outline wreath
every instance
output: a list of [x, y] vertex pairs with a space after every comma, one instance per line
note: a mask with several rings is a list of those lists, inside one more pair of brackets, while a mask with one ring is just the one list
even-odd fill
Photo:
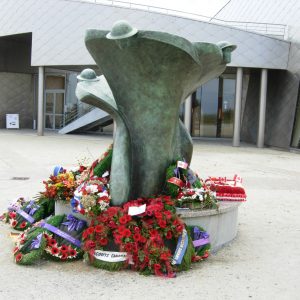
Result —
[[[90, 227], [83, 232], [83, 248], [86, 252], [85, 257], [89, 262], [93, 266], [113, 271], [128, 267], [146, 275], [154, 274], [159, 276], [174, 277], [176, 271], [188, 270], [197, 256], [190, 233], [183, 222], [177, 215], [174, 203], [169, 196], [161, 196], [153, 199], [140, 199], [128, 202], [121, 207], [110, 207], [92, 220]], [[136, 208], [141, 212], [135, 216], [132, 212], [132, 208]], [[118, 257], [121, 261], [114, 261], [112, 257]], [[185, 246], [181, 249], [181, 241]], [[175, 259], [177, 253], [179, 253], [177, 259]]]
[[[190, 204], [194, 207], [200, 203], [202, 209], [215, 204], [215, 199], [207, 187], [189, 167], [184, 161], [178, 161], [167, 168], [165, 190], [166, 195], [160, 195], [149, 199], [141, 198], [126, 203], [120, 207], [113, 207], [109, 206], [110, 197], [109, 192], [109, 175], [113, 150], [111, 146], [101, 158], [97, 160], [89, 167], [80, 166], [79, 170], [72, 172], [67, 172], [60, 166], [56, 166], [53, 174], [46, 183], [46, 191], [40, 194], [39, 200], [26, 202], [21, 197], [14, 207], [4, 216], [17, 229], [25, 230], [19, 237], [13, 252], [16, 263], [26, 265], [32, 264], [42, 257], [59, 261], [71, 261], [82, 257], [95, 267], [113, 271], [129, 268], [146, 275], [152, 274], [167, 277], [175, 277], [177, 272], [190, 269], [192, 262], [200, 261], [208, 257], [210, 249], [208, 234], [201, 228], [197, 226], [186, 226], [176, 213], [176, 206], [185, 207]], [[72, 215], [60, 215], [43, 219], [53, 213], [55, 200], [70, 201], [76, 211], [89, 216], [92, 220], [88, 228], [85, 221], [78, 219]]]
[[41, 194], [37, 200], [33, 200], [25, 202], [19, 208], [15, 206], [12, 210], [9, 206], [9, 211], [3, 215], [5, 222], [10, 223], [11, 227], [19, 231], [24, 231], [35, 223], [49, 216], [54, 213], [54, 201], [48, 198]]
[[97, 176], [98, 177], [103, 177], [103, 174], [108, 171], [109, 172], [111, 168], [112, 159], [113, 151], [113, 145], [110, 145], [110, 146], [105, 153], [101, 156], [99, 160], [97, 160], [95, 166], [93, 170], [93, 175]]
[[185, 188], [197, 188], [197, 189], [201, 188], [203, 184], [201, 182], [197, 174], [192, 171], [188, 166], [188, 164], [183, 161], [177, 160], [179, 161], [173, 163], [167, 168], [166, 172], [165, 193], [170, 196], [174, 199], [176, 199], [179, 193]]
[[83, 230], [86, 228], [86, 222], [78, 219], [71, 215], [58, 215], [50, 218], [45, 221], [41, 221], [23, 233], [19, 235], [14, 249], [13, 250], [15, 261], [17, 264], [30, 265], [43, 257], [61, 261], [68, 261], [78, 259], [83, 256], [83, 252], [81, 248], [81, 238]]
[[73, 208], [73, 210], [89, 217], [92, 217], [98, 215], [103, 211], [104, 211], [108, 208], [110, 200], [109, 189], [106, 178], [101, 178], [94, 176], [88, 180], [84, 182], [75, 190], [73, 199], [71, 201], [71, 205]]

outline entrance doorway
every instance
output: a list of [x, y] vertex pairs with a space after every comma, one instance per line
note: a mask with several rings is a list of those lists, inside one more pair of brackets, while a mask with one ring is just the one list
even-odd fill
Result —
[[53, 129], [53, 130], [62, 128], [64, 125], [64, 105], [65, 105], [64, 101], [65, 97], [64, 92], [60, 91], [46, 91], [46, 95], [45, 99], [46, 103], [45, 108], [45, 128], [48, 129]]
[[54, 130], [62, 128], [64, 125], [65, 119], [64, 121], [65, 111], [65, 77], [57, 75], [46, 75], [45, 103], [45, 128]]
[[224, 75], [223, 76], [212, 80], [203, 85], [193, 94], [192, 117], [192, 136], [197, 137], [206, 137], [229, 138], [233, 136], [234, 109], [235, 99], [235, 75]]

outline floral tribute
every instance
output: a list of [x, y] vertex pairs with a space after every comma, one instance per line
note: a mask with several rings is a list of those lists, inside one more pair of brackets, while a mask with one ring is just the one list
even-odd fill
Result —
[[45, 192], [41, 193], [46, 197], [52, 199], [56, 201], [58, 200], [65, 201], [70, 201], [72, 198], [77, 185], [76, 184], [75, 173], [71, 172], [67, 172], [63, 168], [62, 172], [59, 173], [55, 175], [51, 175], [49, 179], [48, 180], [43, 182], [45, 186]]
[[206, 185], [204, 185], [200, 188], [186, 188], [181, 190], [178, 194], [176, 202], [176, 206], [181, 208], [200, 209], [214, 209], [218, 208], [218, 204], [217, 204], [215, 192], [211, 191]]
[[[192, 171], [184, 160], [179, 160], [166, 169], [166, 181], [162, 194], [148, 199], [142, 198], [130, 201], [120, 207], [110, 206], [109, 180], [113, 149], [111, 145], [108, 150], [88, 167], [82, 165], [75, 171], [67, 171], [60, 166], [56, 166], [53, 173], [48, 180], [44, 181], [45, 189], [35, 200], [27, 201], [23, 198], [19, 198], [9, 206], [7, 213], [3, 214], [2, 219], [10, 224], [15, 229], [24, 231], [18, 238], [16, 245], [13, 251], [16, 264], [30, 265], [42, 258], [48, 258], [60, 261], [68, 261], [84, 257], [92, 266], [113, 271], [128, 268], [135, 270], [145, 275], [152, 274], [165, 277], [174, 277], [178, 271], [188, 270], [193, 262], [201, 261], [209, 256], [210, 246], [209, 236], [202, 227], [194, 226], [187, 226], [179, 216], [180, 208], [189, 209], [218, 209], [218, 200], [228, 201], [244, 201], [246, 196], [241, 179], [236, 175], [232, 180], [211, 177], [205, 181], [201, 180], [196, 173]], [[51, 216], [54, 212], [54, 201], [63, 201], [70, 204], [70, 211], [83, 215], [78, 219], [73, 214]], [[85, 217], [88, 222], [80, 219]]]
[[242, 202], [246, 201], [247, 196], [245, 191], [242, 185], [242, 178], [237, 175], [235, 175], [232, 180], [225, 177], [209, 177], [205, 182], [208, 187], [216, 194], [216, 199], [219, 201], [235, 201]]
[[166, 177], [166, 193], [176, 200], [175, 202], [176, 206], [181, 208], [200, 209], [213, 209], [218, 208], [216, 196], [214, 192], [200, 179], [196, 173], [195, 173], [189, 168], [187, 163], [183, 161], [177, 161], [177, 163], [171, 164], [167, 170]]
[[30, 227], [36, 222], [54, 213], [54, 201], [51, 201], [47, 198], [42, 195], [40, 195], [38, 199], [34, 200], [27, 201], [23, 198], [19, 198], [13, 203], [9, 205], [7, 213], [6, 211], [0, 218], [5, 222], [10, 224], [12, 228], [16, 230], [23, 231]]
[[[86, 257], [90, 262], [94, 266], [111, 270], [118, 270], [122, 268], [129, 267], [144, 274], [153, 274], [161, 276], [174, 277], [176, 271], [185, 270], [189, 270], [192, 261], [197, 261], [207, 257], [207, 253], [201, 257], [196, 255], [190, 235], [186, 237], [187, 244], [179, 264], [174, 259], [174, 255], [179, 237], [181, 237], [185, 229], [185, 225], [181, 219], [177, 215], [173, 200], [168, 196], [159, 196], [161, 197], [150, 199], [140, 199], [128, 202], [121, 207], [110, 207], [92, 220], [90, 227], [83, 232], [83, 247], [86, 252]], [[122, 260], [115, 262], [108, 262], [103, 258], [106, 250], [108, 255], [112, 250], [121, 253]], [[131, 211], [133, 207], [139, 209], [142, 207], [144, 208], [143, 212], [137, 215], [132, 215]]]
[[109, 205], [110, 199], [108, 182], [107, 178], [103, 178], [95, 176], [92, 176], [90, 179], [84, 182], [75, 190], [73, 200], [72, 198], [71, 205], [75, 211], [87, 216], [92, 217], [99, 214], [107, 209]]
[[81, 248], [81, 238], [83, 230], [86, 228], [86, 222], [78, 219], [71, 215], [68, 216], [64, 215], [58, 215], [48, 219], [47, 221], [39, 222], [29, 229], [19, 235], [14, 249], [13, 250], [15, 261], [17, 264], [28, 265], [32, 264], [44, 257], [46, 257], [60, 261], [68, 261], [78, 259], [83, 256], [83, 252]]

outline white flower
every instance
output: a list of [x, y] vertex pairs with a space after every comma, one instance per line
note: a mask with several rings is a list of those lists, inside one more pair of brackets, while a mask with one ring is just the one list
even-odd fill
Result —
[[76, 197], [80, 199], [82, 196], [82, 192], [78, 190], [75, 190], [74, 195]]
[[96, 185], [89, 185], [84, 189], [89, 193], [97, 193], [98, 191], [98, 186]]
[[102, 210], [106, 210], [106, 208], [110, 205], [106, 202], [101, 200], [99, 203], [101, 211]]
[[99, 193], [96, 195], [100, 197], [98, 198], [105, 197], [109, 197], [108, 193], [105, 189], [105, 191]]

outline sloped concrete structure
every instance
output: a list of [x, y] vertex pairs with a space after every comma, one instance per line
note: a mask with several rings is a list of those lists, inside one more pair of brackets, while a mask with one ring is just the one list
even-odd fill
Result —
[[[109, 29], [116, 20], [126, 19], [141, 30], [165, 31], [171, 34], [177, 34], [193, 42], [203, 40], [213, 43], [222, 40], [228, 40], [239, 46], [225, 72], [234, 81], [240, 73], [242, 95], [229, 101], [240, 104], [240, 140], [256, 143], [258, 139], [263, 140], [266, 145], [289, 148], [291, 144], [296, 148], [299, 143], [300, 122], [295, 120], [299, 83], [299, 36], [297, 29], [299, 25], [299, 2], [285, 0], [275, 7], [268, 2], [257, 8], [260, 2], [233, 1], [217, 16], [219, 19], [203, 21], [185, 17], [145, 10], [106, 4], [98, 4], [89, 2], [65, 0], [40, 1], [36, 0], [3, 0], [0, 4], [0, 72], [30, 74], [32, 81], [28, 88], [32, 91], [24, 100], [18, 101], [9, 99], [19, 99], [23, 96], [17, 91], [12, 95], [6, 97], [1, 108], [0, 115], [2, 119], [11, 111], [7, 105], [13, 101], [14, 113], [19, 113], [24, 128], [31, 128], [37, 119], [44, 126], [45, 116], [41, 114], [38, 119], [37, 110], [38, 103], [43, 106], [40, 111], [45, 111], [46, 104], [46, 87], [40, 95], [45, 97], [38, 102], [38, 67], [43, 68], [46, 83], [49, 76], [61, 76], [65, 78], [64, 95], [64, 107], [59, 116], [54, 114], [53, 121], [50, 125], [61, 118], [78, 103], [74, 93], [74, 79], [80, 70], [91, 65], [100, 75], [102, 71], [96, 68], [83, 43], [84, 28], [98, 28]], [[258, 115], [260, 99], [259, 94], [262, 70], [267, 70], [266, 103], [262, 103], [266, 108], [263, 136], [258, 137]], [[195, 93], [185, 107], [187, 111], [195, 111], [185, 123], [195, 125], [201, 119], [206, 119], [203, 103], [195, 106], [198, 95]], [[221, 94], [210, 100], [215, 106], [214, 118], [222, 119], [228, 107], [224, 95]], [[278, 28], [285, 30], [274, 37], [247, 31], [260, 26], [266, 29], [263, 33], [268, 34], [268, 28]], [[199, 137], [204, 130], [196, 131], [189, 127], [193, 136]], [[215, 94], [222, 90], [222, 84], [220, 79], [219, 87], [215, 87]], [[29, 110], [24, 108], [26, 100], [31, 103]], [[230, 131], [225, 137], [233, 138], [234, 133]], [[222, 137], [222, 135], [213, 133], [210, 137]], [[230, 106], [231, 114], [235, 111], [234, 104]], [[224, 97], [223, 101], [218, 104], [218, 97]], [[242, 72], [237, 73], [237, 68], [241, 68]], [[53, 129], [61, 127], [49, 126]], [[234, 122], [232, 114], [230, 121]], [[277, 23], [274, 16], [278, 16]], [[231, 93], [237, 95], [233, 89]]]

